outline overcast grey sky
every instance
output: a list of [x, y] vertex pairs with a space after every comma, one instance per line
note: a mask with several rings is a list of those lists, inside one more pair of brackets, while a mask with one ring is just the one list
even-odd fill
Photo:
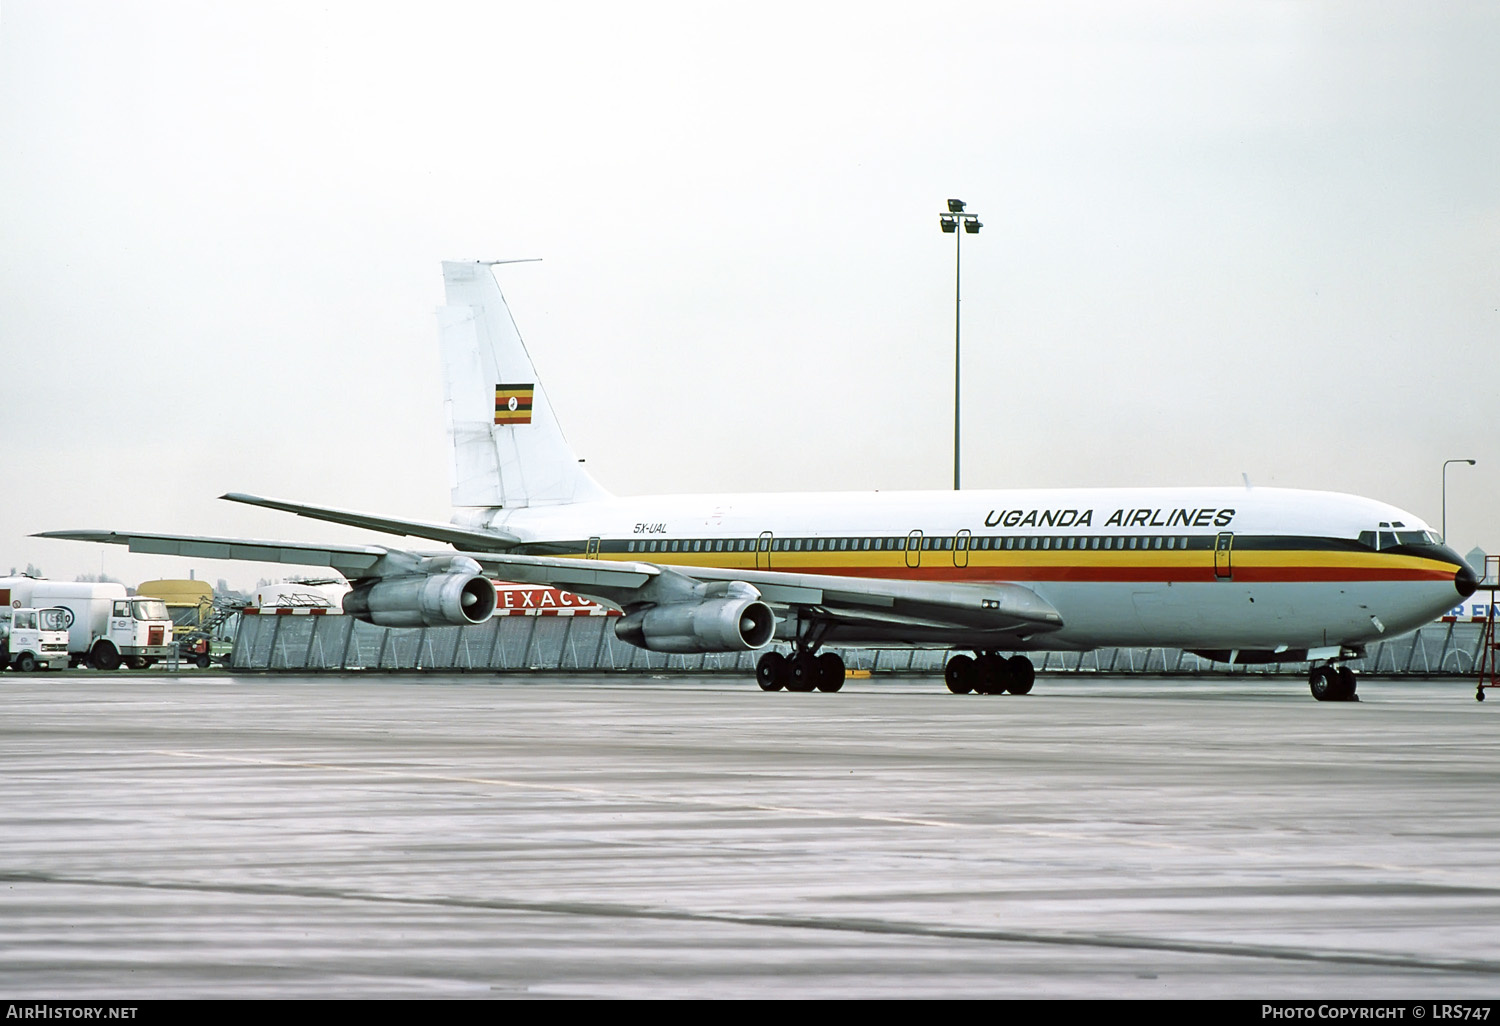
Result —
[[965, 487], [1240, 483], [1344, 490], [1388, 500], [1438, 523], [1443, 459], [1478, 459], [1449, 471], [1449, 538], [1500, 552], [1500, 450], [1490, 426], [1500, 375], [1500, 6], [1492, 3], [656, 3], [198, 4], [5, 1], [0, 7], [0, 570], [33, 561], [54, 578], [102, 569], [129, 582], [187, 573], [252, 583], [260, 568], [149, 557], [26, 536], [44, 529], [99, 527], [324, 540], [374, 536], [215, 500], [228, 489], [425, 518], [447, 518], [447, 470], [435, 328], [443, 259], [545, 257], [501, 272], [501, 282], [572, 442], [603, 484], [619, 493], [827, 488], [944, 488], [950, 486], [954, 241], [936, 223], [947, 196], [966, 198], [987, 227], [964, 241]]

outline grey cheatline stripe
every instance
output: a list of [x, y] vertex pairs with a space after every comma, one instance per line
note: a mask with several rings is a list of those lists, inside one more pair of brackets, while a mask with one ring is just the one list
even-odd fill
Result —
[[449, 908], [718, 924], [990, 942], [1151, 951], [1257, 959], [1491, 975], [1500, 975], [1500, 963], [1474, 959], [1433, 957], [1369, 951], [1325, 950], [1263, 944], [1185, 940], [1104, 932], [1017, 930], [948, 926], [868, 918], [720, 912], [716, 913], [591, 901], [528, 901], [496, 898], [412, 897], [328, 887], [261, 884], [217, 884], [86, 876], [24, 871], [0, 871], [0, 884], [49, 884], [366, 902], [413, 907]]

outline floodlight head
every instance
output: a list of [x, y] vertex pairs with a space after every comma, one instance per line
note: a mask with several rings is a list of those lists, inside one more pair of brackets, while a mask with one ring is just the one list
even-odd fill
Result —
[[965, 208], [965, 202], [961, 200], [949, 198], [947, 202], [948, 209], [950, 213], [961, 213]]
[[956, 219], [948, 215], [940, 215], [940, 226], [943, 233], [952, 233], [956, 231], [957, 225]]
[[983, 226], [982, 223], [974, 219], [967, 219], [963, 221], [965, 232], [971, 234], [977, 234]]

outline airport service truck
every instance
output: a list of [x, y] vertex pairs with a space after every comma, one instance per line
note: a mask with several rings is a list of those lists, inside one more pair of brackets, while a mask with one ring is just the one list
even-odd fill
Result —
[[21, 672], [34, 672], [40, 669], [61, 669], [69, 665], [68, 639], [68, 624], [73, 617], [70, 611], [59, 606], [39, 609], [0, 605], [0, 669], [10, 666]]
[[22, 576], [0, 578], [0, 604], [14, 608], [59, 607], [68, 611], [72, 618], [68, 628], [68, 648], [71, 665], [87, 662], [98, 669], [113, 670], [124, 664], [132, 668], [144, 668], [172, 655], [172, 621], [161, 599], [128, 596], [123, 585], [116, 583], [59, 582]]

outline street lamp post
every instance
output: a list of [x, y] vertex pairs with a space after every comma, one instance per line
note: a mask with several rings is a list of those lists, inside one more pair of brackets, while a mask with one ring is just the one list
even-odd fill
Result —
[[1446, 472], [1449, 464], [1462, 463], [1473, 466], [1477, 462], [1472, 459], [1450, 459], [1443, 462], [1442, 470], [1442, 541], [1446, 545]]
[[[955, 234], [956, 242], [955, 287], [955, 388], [954, 411], [954, 458], [953, 487], [955, 491], [960, 489], [960, 313], [961, 289], [961, 240], [963, 234], [977, 234], [983, 226], [976, 214], [964, 213], [966, 202], [956, 199], [947, 199], [947, 212], [940, 214], [941, 232]], [[958, 231], [960, 223], [963, 228], [963, 232]]]

